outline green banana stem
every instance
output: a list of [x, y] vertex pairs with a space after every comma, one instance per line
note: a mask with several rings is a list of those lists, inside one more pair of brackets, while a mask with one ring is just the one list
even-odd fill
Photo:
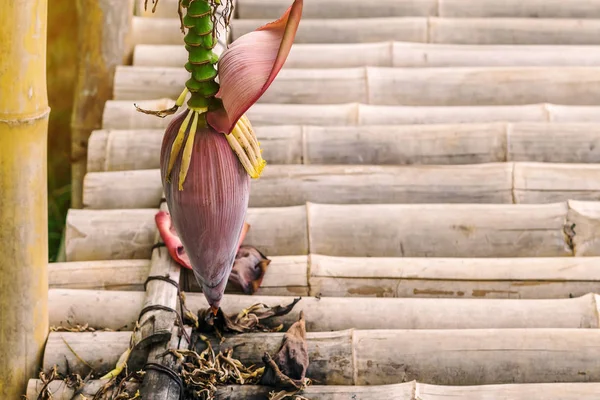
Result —
[[189, 108], [200, 111], [205, 111], [218, 105], [218, 101], [214, 97], [219, 90], [219, 85], [215, 80], [217, 76], [216, 64], [219, 58], [213, 51], [217, 43], [215, 26], [216, 22], [216, 5], [220, 2], [212, 0], [181, 0], [181, 7], [185, 9], [185, 14], [182, 21], [183, 26], [188, 29], [184, 39], [185, 47], [188, 52], [188, 61], [185, 65], [186, 70], [192, 75], [185, 85], [191, 94], [187, 104]]

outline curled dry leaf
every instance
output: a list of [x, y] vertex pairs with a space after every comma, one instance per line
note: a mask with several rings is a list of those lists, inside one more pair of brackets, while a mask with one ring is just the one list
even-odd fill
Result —
[[288, 314], [302, 298], [298, 298], [288, 305], [279, 305], [271, 307], [261, 303], [258, 303], [244, 310], [237, 314], [227, 315], [220, 309], [215, 317], [210, 309], [203, 309], [198, 312], [198, 318], [199, 324], [198, 331], [204, 333], [214, 333], [219, 336], [225, 333], [245, 333], [261, 331], [266, 332], [278, 331], [282, 329], [282, 325], [274, 326], [268, 323], [270, 319]]
[[300, 312], [299, 320], [293, 324], [285, 334], [283, 340], [282, 344], [277, 354], [273, 358], [267, 353], [262, 357], [265, 364], [265, 371], [261, 380], [260, 384], [287, 390], [302, 390], [307, 384], [306, 377], [306, 373], [309, 363], [308, 351], [307, 346], [305, 321], [303, 312]]
[[241, 291], [246, 294], [254, 294], [260, 287], [268, 266], [272, 262], [257, 249], [248, 245], [244, 245], [239, 248], [235, 259], [232, 271], [229, 278], [229, 284], [234, 288]]

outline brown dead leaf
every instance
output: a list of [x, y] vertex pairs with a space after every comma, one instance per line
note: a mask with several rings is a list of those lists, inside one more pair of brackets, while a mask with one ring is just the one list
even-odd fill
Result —
[[248, 245], [244, 245], [239, 248], [235, 258], [234, 264], [228, 282], [230, 285], [246, 294], [253, 294], [259, 289], [268, 266], [271, 261], [256, 248]]

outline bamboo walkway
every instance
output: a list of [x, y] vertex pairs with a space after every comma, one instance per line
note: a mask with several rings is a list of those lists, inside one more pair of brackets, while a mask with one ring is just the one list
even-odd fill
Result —
[[[352, 399], [439, 400], [451, 397], [472, 400], [505, 399], [596, 400], [600, 391], [600, 46], [600, 0], [543, 1], [531, 0], [379, 0], [376, 7], [362, 0], [305, 0], [304, 15], [288, 62], [271, 87], [248, 114], [261, 141], [268, 164], [261, 179], [253, 181], [247, 221], [251, 226], [244, 243], [258, 247], [271, 261], [261, 287], [254, 297], [227, 292], [221, 305], [226, 312], [236, 312], [255, 303], [284, 304], [303, 296], [292, 312], [279, 320], [288, 328], [305, 311], [310, 362], [307, 376], [319, 382], [302, 394], [311, 399]], [[175, 0], [161, 0], [154, 15], [137, 2], [129, 36], [131, 64], [116, 66], [111, 99], [104, 105], [101, 128], [93, 131], [87, 143], [87, 171], [82, 187], [83, 209], [71, 209], [66, 220], [66, 262], [50, 264], [50, 326], [86, 326], [95, 332], [50, 332], [42, 368], [100, 376], [113, 368], [129, 345], [145, 349], [133, 365], [166, 362], [160, 355], [176, 341], [178, 296], [186, 275], [161, 246], [155, 222], [156, 212], [167, 209], [162, 197], [158, 159], [163, 131], [170, 118], [161, 119], [136, 112], [132, 104], [156, 109], [170, 106], [188, 78]], [[289, 5], [287, 0], [238, 0], [230, 41], [276, 17]], [[247, 344], [235, 351], [242, 362], [260, 364], [263, 353], [278, 350], [281, 333], [259, 333], [229, 337], [215, 349]], [[179, 386], [159, 371], [149, 369], [140, 388], [144, 399], [178, 399]], [[270, 389], [258, 386], [219, 387], [218, 399], [265, 399]], [[186, 305], [193, 312], [208, 307], [201, 292], [187, 292]], [[57, 381], [49, 385], [57, 399], [70, 399], [74, 391]], [[44, 383], [32, 377], [26, 394], [35, 399]], [[103, 384], [92, 379], [82, 392], [90, 398]]]

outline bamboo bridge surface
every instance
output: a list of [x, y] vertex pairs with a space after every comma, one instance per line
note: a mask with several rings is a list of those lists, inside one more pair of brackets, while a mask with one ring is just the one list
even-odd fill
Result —
[[[287, 63], [266, 94], [248, 112], [269, 163], [261, 179], [252, 182], [248, 220], [251, 227], [244, 243], [255, 246], [272, 261], [259, 291], [253, 297], [226, 292], [223, 309], [231, 313], [255, 303], [283, 304], [301, 295], [302, 300], [282, 322], [288, 327], [303, 309], [306, 318], [310, 363], [307, 376], [318, 381], [302, 394], [311, 399], [361, 399], [434, 400], [455, 396], [461, 399], [598, 399], [600, 388], [600, 1], [382, 0], [375, 6], [361, 0], [305, 0], [304, 16]], [[174, 0], [160, 0], [155, 15], [137, 7], [132, 26], [133, 62], [116, 68], [113, 96], [105, 105], [102, 128], [93, 132], [88, 143], [87, 173], [83, 185], [83, 209], [71, 209], [66, 220], [66, 262], [49, 265], [51, 326], [89, 326], [96, 332], [50, 332], [42, 369], [58, 365], [58, 371], [103, 374], [112, 369], [129, 345], [136, 322], [144, 327], [133, 339], [162, 335], [163, 341], [148, 345], [148, 361], [166, 349], [177, 318], [166, 311], [139, 312], [150, 306], [178, 309], [178, 288], [167, 281], [146, 278], [163, 275], [182, 286], [186, 276], [159, 243], [154, 215], [164, 209], [158, 161], [163, 130], [172, 117], [162, 119], [136, 112], [132, 103], [155, 109], [171, 106], [187, 78], [185, 55]], [[288, 0], [238, 0], [229, 41], [281, 15]], [[264, 351], [276, 352], [282, 334], [270, 333], [228, 338], [225, 344], [248, 343], [239, 354], [241, 361], [259, 363]], [[266, 398], [266, 389], [254, 386], [231, 387], [219, 391], [219, 399]], [[193, 312], [207, 306], [202, 293], [187, 292], [186, 306]], [[74, 392], [58, 383], [52, 387], [59, 398], [71, 398]], [[42, 383], [32, 376], [27, 395], [35, 399]], [[91, 380], [84, 393], [94, 393], [103, 383]]]

